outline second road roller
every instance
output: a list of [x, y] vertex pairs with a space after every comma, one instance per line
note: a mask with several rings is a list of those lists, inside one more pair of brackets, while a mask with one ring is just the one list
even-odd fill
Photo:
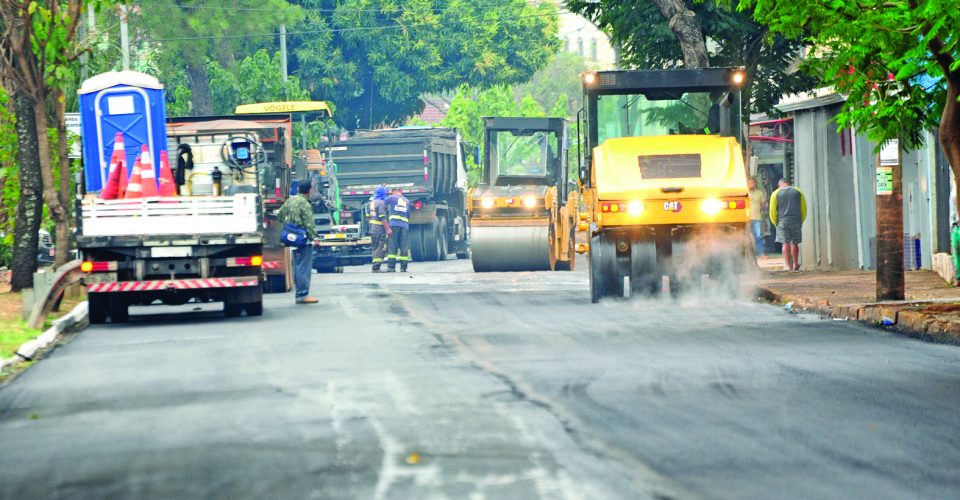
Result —
[[575, 251], [574, 239], [578, 194], [576, 184], [568, 183], [567, 152], [569, 148], [567, 121], [561, 118], [484, 117], [484, 146], [483, 177], [479, 186], [472, 191], [470, 198], [471, 244], [473, 269], [478, 272], [509, 271], [573, 270]]

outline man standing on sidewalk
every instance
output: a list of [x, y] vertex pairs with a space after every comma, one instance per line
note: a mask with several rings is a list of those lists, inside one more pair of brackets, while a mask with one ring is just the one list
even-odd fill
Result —
[[388, 272], [396, 272], [396, 262], [400, 261], [400, 272], [406, 272], [410, 257], [409, 250], [409, 200], [404, 197], [400, 188], [395, 188], [391, 196], [386, 199], [389, 227], [392, 233], [388, 237]]
[[368, 213], [369, 233], [371, 237], [372, 255], [372, 272], [382, 272], [381, 267], [385, 257], [388, 237], [393, 233], [388, 223], [387, 212], [385, 201], [387, 197], [387, 190], [385, 186], [378, 186], [374, 194], [373, 200], [370, 201]]
[[782, 178], [778, 184], [779, 188], [771, 194], [769, 205], [769, 218], [776, 228], [776, 242], [781, 243], [782, 247], [784, 262], [787, 270], [799, 271], [799, 244], [802, 240], [802, 224], [806, 216], [806, 199], [800, 190], [792, 186], [788, 180]]
[[[293, 223], [305, 229], [310, 242], [316, 242], [318, 237], [313, 216], [313, 212], [309, 197], [311, 186], [311, 182], [301, 182], [298, 186], [298, 194], [289, 198], [279, 210], [278, 217], [282, 223]], [[309, 243], [302, 247], [295, 247], [293, 251], [295, 287], [296, 291], [295, 295], [297, 304], [313, 304], [319, 301], [315, 298], [308, 296], [310, 286], [313, 255], [312, 244]]]
[[762, 215], [766, 204], [766, 196], [764, 191], [758, 187], [754, 177], [750, 177], [748, 181], [750, 208], [750, 222], [751, 232], [755, 241], [755, 246], [756, 256], [760, 257], [764, 255], [763, 231], [763, 219]]

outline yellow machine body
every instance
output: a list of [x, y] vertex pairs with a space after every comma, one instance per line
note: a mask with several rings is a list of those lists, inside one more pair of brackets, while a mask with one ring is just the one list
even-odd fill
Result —
[[[749, 203], [745, 169], [739, 144], [734, 138], [702, 135], [672, 135], [668, 136], [610, 138], [594, 149], [593, 161], [592, 208], [597, 227], [640, 225], [678, 225], [710, 223], [747, 223], [749, 219]], [[701, 176], [694, 178], [645, 179], [638, 167], [638, 157], [642, 155], [691, 155], [700, 155]], [[630, 202], [642, 204], [639, 213], [629, 213]], [[607, 203], [608, 210], [603, 211], [603, 202], [618, 202], [617, 206]], [[619, 210], [622, 204], [628, 208], [627, 212]]]

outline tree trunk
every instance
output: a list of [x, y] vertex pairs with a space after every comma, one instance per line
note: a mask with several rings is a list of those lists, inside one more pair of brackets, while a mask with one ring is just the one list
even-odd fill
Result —
[[48, 130], [48, 120], [45, 102], [34, 102], [34, 115], [36, 122], [37, 140], [40, 159], [40, 172], [43, 183], [43, 198], [56, 225], [58, 238], [63, 237], [57, 245], [64, 245], [69, 249], [69, 217], [65, 206], [60, 197], [60, 190], [53, 174], [53, 165]]
[[[957, 192], [960, 193], [960, 105], [957, 101], [960, 90], [960, 86], [948, 79], [946, 101], [939, 129], [939, 139], [947, 160], [954, 175], [954, 180], [957, 187]], [[960, 214], [960, 196], [957, 196], [957, 213]]]
[[58, 221], [56, 228], [56, 242], [55, 265], [58, 267], [70, 260], [71, 242], [71, 228], [70, 205], [71, 195], [70, 184], [71, 180], [70, 165], [70, 159], [68, 155], [68, 149], [67, 132], [65, 124], [65, 100], [59, 98], [63, 95], [61, 90], [57, 90], [54, 96], [56, 104], [56, 122], [58, 134], [59, 181], [58, 186], [58, 194], [60, 202], [66, 215], [62, 223]]
[[214, 114], [213, 109], [209, 83], [209, 78], [205, 64], [201, 62], [196, 64], [190, 63], [186, 64], [186, 71], [190, 82], [192, 94], [190, 115], [194, 116], [206, 116]]
[[21, 91], [16, 91], [13, 97], [14, 105], [17, 118], [16, 129], [18, 144], [18, 153], [20, 193], [14, 229], [14, 241], [11, 268], [12, 274], [11, 279], [12, 291], [33, 287], [33, 274], [37, 268], [37, 252], [43, 202], [43, 188], [40, 170], [40, 160], [34, 115], [35, 103]]
[[670, 28], [680, 44], [684, 59], [684, 66], [691, 69], [704, 68], [710, 67], [700, 23], [694, 12], [688, 9], [683, 0], [653, 0], [658, 9], [667, 21]]

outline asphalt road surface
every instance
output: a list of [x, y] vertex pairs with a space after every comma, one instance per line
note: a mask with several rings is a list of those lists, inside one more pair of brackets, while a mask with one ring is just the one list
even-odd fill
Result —
[[129, 324], [96, 326], [77, 335], [0, 391], [0, 498], [517, 498], [960, 498], [960, 348], [913, 340], [847, 323], [793, 315], [778, 307], [708, 295], [683, 299], [609, 301], [590, 305], [585, 272], [473, 274], [467, 260], [431, 264], [412, 263], [410, 274], [374, 275], [359, 267], [338, 275], [314, 275], [313, 292], [322, 302], [312, 306], [294, 306], [292, 294], [268, 296], [262, 318], [222, 319], [213, 308], [140, 308]]

